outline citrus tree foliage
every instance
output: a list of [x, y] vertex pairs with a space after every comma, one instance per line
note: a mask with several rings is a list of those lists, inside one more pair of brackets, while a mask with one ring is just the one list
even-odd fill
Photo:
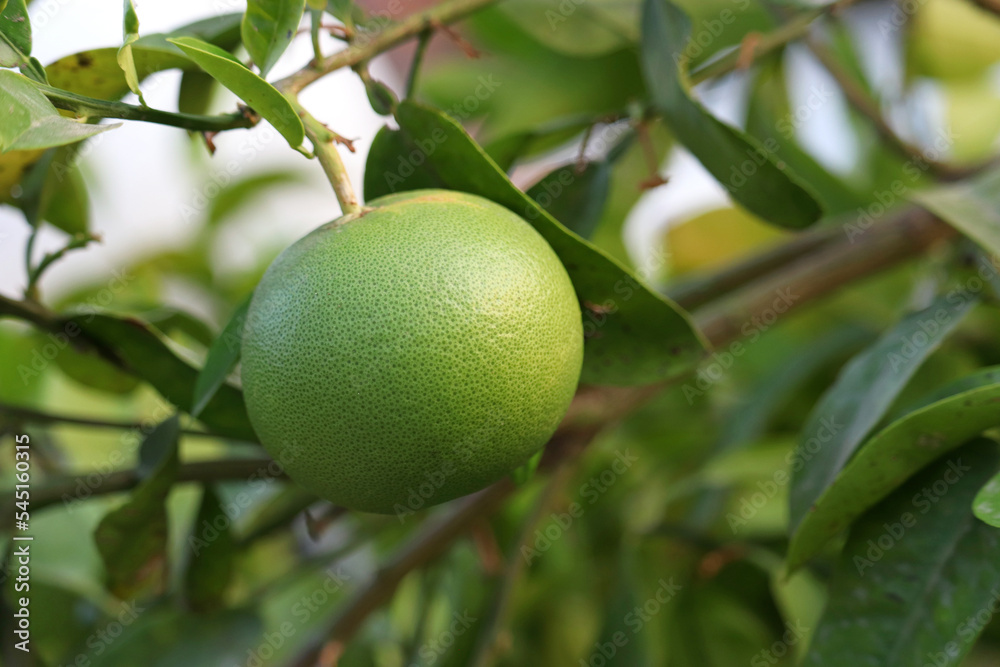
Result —
[[[123, 2], [121, 41], [41, 62], [32, 43], [61, 3], [0, 1], [0, 199], [26, 233], [26, 277], [0, 294], [0, 534], [9, 545], [25, 512], [33, 538], [30, 589], [20, 587], [14, 546], [7, 551], [0, 664], [124, 666], [475, 665], [693, 666], [778, 665], [980, 666], [1000, 664], [1000, 311], [1000, 173], [995, 166], [1000, 124], [1000, 9], [994, 1], [563, 0], [447, 0], [431, 3], [267, 0], [206, 5], [205, 18], [159, 34], [145, 30], [141, 3]], [[240, 352], [251, 294], [279, 247], [256, 246], [252, 265], [224, 275], [213, 262], [249, 208], [303, 188], [309, 168], [331, 181], [328, 221], [386, 195], [428, 187], [482, 196], [522, 217], [548, 243], [566, 270], [583, 314], [583, 372], [572, 407], [544, 451], [483, 492], [431, 508], [426, 501], [447, 471], [432, 474], [389, 516], [350, 511], [308, 494], [282, 475], [288, 461], [267, 457], [249, 421], [240, 383]], [[301, 167], [208, 164], [224, 177], [195, 205], [175, 209], [192, 233], [182, 245], [136, 256], [116, 270], [59, 295], [46, 290], [47, 270], [85, 254], [104, 227], [91, 213], [90, 148], [140, 122], [168, 125], [199, 159], [213, 154], [219, 136], [272, 137]], [[324, 126], [303, 89], [344, 68], [385, 124], [372, 138], [353, 141], [357, 128]], [[688, 156], [717, 191], [717, 205], [686, 209], [678, 156]], [[626, 245], [625, 219], [667, 201], [652, 248]], [[31, 658], [17, 648], [8, 621], [30, 596]], [[16, 492], [16, 443], [31, 440], [30, 502]], [[368, 156], [363, 181], [352, 185], [339, 155], [348, 149]], [[150, 106], [151, 84], [179, 80], [175, 107]], [[401, 76], [387, 83], [369, 71], [373, 58], [391, 59]], [[34, 246], [38, 233], [60, 234], [61, 248], [44, 254]], [[176, 307], [172, 285], [198, 295], [199, 308]], [[296, 62], [287, 49], [297, 41], [312, 47], [312, 61]], [[158, 158], [136, 153], [135, 170]]]

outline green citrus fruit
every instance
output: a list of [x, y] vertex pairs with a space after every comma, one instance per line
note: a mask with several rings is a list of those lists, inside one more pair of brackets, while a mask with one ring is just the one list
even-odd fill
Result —
[[548, 440], [569, 406], [581, 372], [583, 339], [580, 309], [570, 279], [555, 253], [529, 224], [505, 208], [475, 195], [425, 189], [371, 201], [372, 210], [323, 225], [285, 250], [267, 270], [252, 299], [243, 339], [242, 376], [249, 417], [263, 444], [296, 483], [335, 503], [358, 510], [388, 513], [413, 510], [480, 490], [522, 464]]

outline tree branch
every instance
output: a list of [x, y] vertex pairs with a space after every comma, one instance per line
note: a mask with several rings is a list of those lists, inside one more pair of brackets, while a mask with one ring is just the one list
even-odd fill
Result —
[[426, 10], [414, 14], [401, 21], [390, 24], [377, 32], [367, 33], [359, 26], [350, 46], [324, 59], [318, 66], [305, 68], [275, 83], [276, 87], [283, 92], [296, 94], [310, 84], [329, 73], [344, 67], [351, 67], [367, 61], [379, 54], [392, 48], [434, 26], [450, 24], [493, 4], [499, 0], [447, 0]]
[[[61, 423], [88, 427], [127, 430], [140, 429], [149, 425], [138, 422], [133, 422], [109, 420], [102, 420], [43, 412], [28, 408], [0, 403], [0, 415], [6, 415], [28, 423], [43, 424], [57, 424]], [[225, 436], [205, 431], [190, 429], [181, 429], [182, 433], [189, 436], [230, 439]]]
[[769, 33], [758, 36], [749, 46], [749, 51], [744, 48], [736, 48], [724, 56], [700, 67], [689, 74], [690, 85], [696, 85], [710, 79], [719, 77], [738, 69], [744, 68], [752, 61], [807, 35], [816, 20], [830, 14], [834, 14], [859, 0], [840, 0], [814, 10], [800, 14]]
[[[135, 468], [102, 475], [98, 484], [93, 484], [89, 478], [100, 473], [87, 472], [51, 480], [34, 487], [31, 492], [30, 506], [32, 511], [37, 511], [57, 503], [84, 500], [92, 496], [127, 491], [138, 485], [141, 480]], [[268, 459], [231, 459], [226, 459], [188, 463], [180, 466], [176, 479], [177, 483], [229, 480], [246, 480], [253, 476], [263, 479], [284, 478], [284, 474], [276, 477], [269, 472], [275, 461]], [[3, 494], [0, 504], [0, 531], [12, 528], [14, 517], [14, 495], [12, 491]]]
[[232, 129], [253, 127], [259, 120], [255, 117], [242, 113], [212, 116], [163, 111], [143, 106], [139, 106], [87, 97], [44, 84], [35, 83], [36, 87], [58, 108], [71, 111], [80, 116], [117, 119], [150, 122], [194, 131], [211, 132], [218, 132]]

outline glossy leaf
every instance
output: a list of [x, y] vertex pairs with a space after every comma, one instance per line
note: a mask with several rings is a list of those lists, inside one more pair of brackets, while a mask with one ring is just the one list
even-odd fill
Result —
[[39, 149], [70, 144], [115, 127], [121, 124], [101, 125], [85, 124], [62, 116], [37, 88], [24, 76], [4, 69], [0, 74], [0, 107], [5, 115], [4, 123], [0, 127], [0, 151]]
[[972, 505], [973, 512], [978, 519], [994, 527], [1000, 528], [1000, 474], [999, 472], [979, 490], [974, 499]]
[[892, 423], [869, 440], [816, 502], [812, 511], [806, 514], [790, 541], [788, 559], [790, 569], [797, 568], [858, 517], [905, 482], [909, 477], [936, 458], [966, 442], [990, 428], [1000, 425], [1000, 412], [996, 409], [1000, 399], [1000, 381], [984, 379], [985, 384], [939, 400], [912, 412]]
[[[71, 317], [67, 322], [67, 332], [70, 324], [77, 326], [89, 337], [104, 344], [109, 354], [123, 362], [132, 372], [155, 388], [162, 396], [184, 411], [190, 411], [197, 371], [170, 350], [159, 333], [143, 322], [133, 319], [123, 319], [101, 314], [89, 313]], [[227, 437], [253, 442], [257, 439], [247, 417], [241, 391], [224, 383], [202, 412], [199, 419], [214, 432]]]
[[569, 229], [587, 239], [592, 237], [602, 216], [610, 188], [611, 166], [606, 160], [589, 163], [579, 172], [575, 164], [556, 168], [528, 190], [526, 194], [551, 215]]
[[139, 21], [132, 0], [124, 0], [123, 38], [124, 42], [117, 54], [117, 63], [124, 73], [127, 85], [132, 92], [137, 95], [141, 103], [146, 105], [139, 86], [139, 80], [132, 49], [134, 44], [139, 38]]
[[241, 25], [242, 42], [260, 71], [260, 76], [264, 78], [289, 45], [302, 18], [305, 8], [305, 0], [249, 0]]
[[167, 571], [167, 523], [166, 498], [175, 479], [178, 467], [177, 445], [180, 433], [179, 420], [175, 415], [158, 425], [145, 439], [143, 447], [149, 443], [154, 449], [165, 450], [162, 459], [145, 481], [136, 488], [126, 503], [103, 518], [94, 533], [95, 542], [105, 566], [109, 591], [123, 600], [159, 594], [165, 589]]
[[684, 55], [691, 31], [691, 23], [685, 12], [667, 0], [645, 0], [642, 21], [642, 60], [645, 77], [654, 104], [663, 114], [675, 137], [688, 148], [726, 189], [734, 199], [760, 218], [781, 226], [799, 229], [811, 225], [822, 216], [822, 210], [812, 195], [774, 154], [776, 146], [761, 144], [715, 118], [690, 96], [686, 79]]
[[456, 122], [434, 110], [404, 100], [396, 110], [400, 131], [383, 130], [378, 148], [368, 159], [365, 195], [370, 198], [397, 191], [429, 187], [441, 187], [480, 195], [507, 207], [533, 225], [561, 259], [584, 306], [585, 358], [581, 382], [620, 385], [652, 383], [681, 373], [697, 362], [704, 348], [686, 313], [637, 280], [628, 270], [562, 226], [531, 199], [512, 184], [507, 177]]
[[873, 345], [857, 355], [846, 365], [834, 383], [815, 406], [800, 436], [790, 493], [790, 527], [794, 530], [808, 513], [812, 505], [830, 485], [866, 437], [885, 415], [894, 400], [923, 362], [962, 320], [975, 304], [974, 300], [960, 299], [957, 304], [943, 295], [925, 309], [909, 315], [881, 336]]
[[205, 485], [200, 507], [193, 529], [193, 533], [187, 541], [191, 554], [184, 580], [185, 596], [190, 607], [195, 611], [202, 612], [218, 609], [223, 606], [225, 592], [232, 577], [237, 549], [231, 530], [231, 520], [226, 514], [213, 487]]
[[237, 307], [228, 323], [209, 349], [204, 365], [195, 382], [192, 404], [191, 415], [197, 418], [226, 380], [239, 358], [241, 350], [242, 334], [250, 301], [249, 297]]
[[916, 192], [910, 198], [977, 242], [994, 255], [1000, 255], [1000, 169], [994, 169], [972, 180], [939, 186], [934, 189]]
[[998, 464], [997, 444], [990, 441], [976, 441], [940, 459], [861, 518], [854, 527], [840, 557], [830, 587], [830, 597], [824, 616], [815, 632], [803, 667], [838, 665], [878, 665], [882, 667], [910, 667], [926, 665], [959, 665], [985, 624], [974, 620], [993, 607], [1000, 585], [1000, 531], [975, 520], [969, 508], [973, 495]]
[[190, 58], [209, 74], [239, 97], [264, 119], [271, 123], [293, 148], [300, 147], [304, 138], [304, 130], [302, 122], [289, 101], [271, 85], [249, 70], [229, 53], [211, 44], [192, 37], [169, 38], [167, 41], [177, 46]]

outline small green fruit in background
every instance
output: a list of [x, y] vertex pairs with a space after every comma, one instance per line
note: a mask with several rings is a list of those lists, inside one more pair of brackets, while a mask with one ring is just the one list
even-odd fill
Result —
[[525, 462], [549, 439], [569, 406], [580, 375], [583, 352], [581, 313], [571, 281], [555, 253], [531, 226], [508, 209], [480, 197], [451, 191], [423, 190], [384, 197], [369, 203], [373, 210], [324, 225], [286, 249], [269, 268], [253, 295], [243, 342], [242, 376], [249, 417], [263, 444], [296, 483], [334, 503], [357, 510], [387, 513], [414, 510], [483, 489]]

